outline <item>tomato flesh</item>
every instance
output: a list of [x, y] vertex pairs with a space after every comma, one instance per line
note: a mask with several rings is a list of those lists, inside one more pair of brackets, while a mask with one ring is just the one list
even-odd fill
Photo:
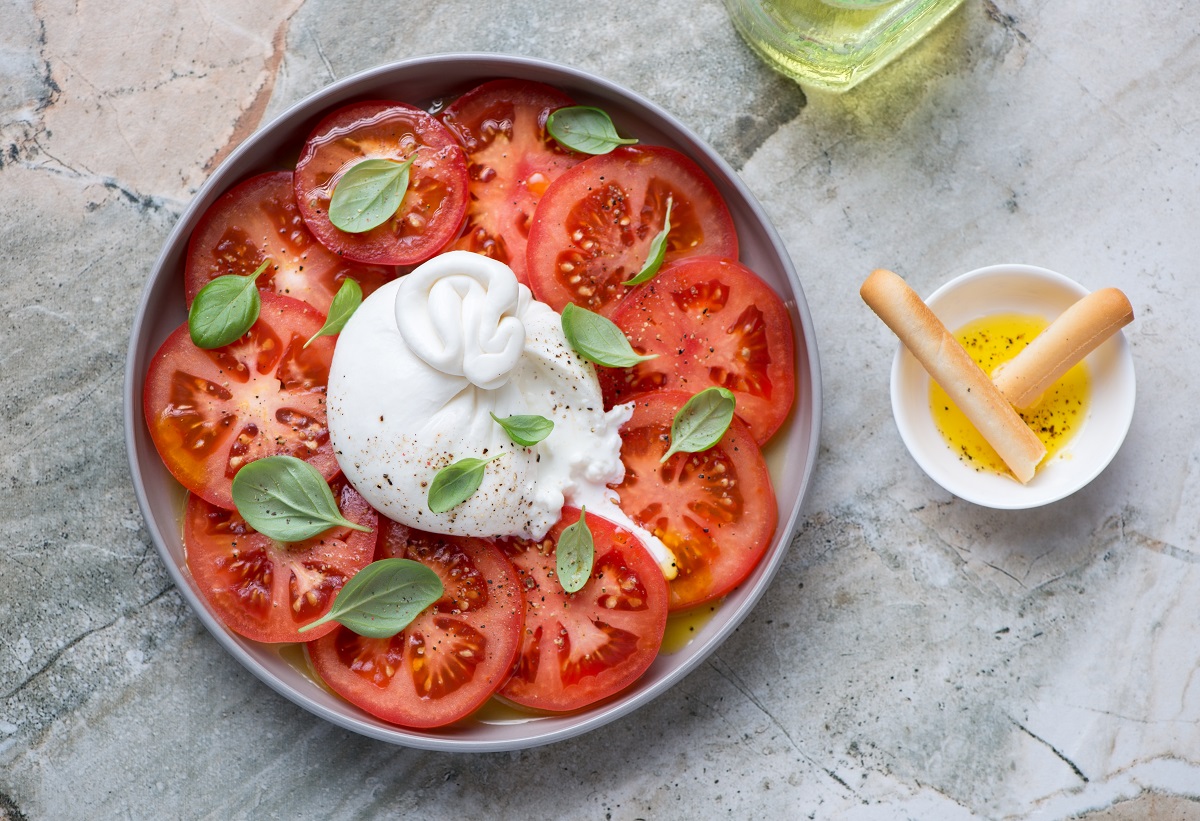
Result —
[[640, 677], [657, 655], [665, 630], [667, 610], [667, 585], [660, 568], [639, 540], [628, 531], [589, 512], [585, 517], [594, 540], [595, 556], [592, 576], [581, 590], [567, 594], [563, 589], [556, 574], [556, 546], [564, 528], [579, 520], [580, 510], [564, 507], [562, 520], [540, 542], [509, 540], [499, 543], [515, 565], [526, 602], [524, 637], [511, 680], [499, 691], [501, 696], [519, 705], [549, 711], [568, 711], [582, 708], [618, 692]]
[[548, 117], [554, 110], [574, 103], [565, 93], [544, 84], [510, 79], [486, 82], [454, 101], [441, 115], [442, 121], [464, 146], [467, 155], [470, 195], [466, 226], [454, 248], [483, 254], [510, 265], [520, 282], [528, 284], [526, 269], [526, 245], [536, 206], [550, 184], [585, 157], [562, 148], [544, 129]]
[[794, 346], [789, 313], [776, 293], [751, 270], [732, 260], [696, 256], [672, 264], [631, 294], [611, 316], [638, 353], [658, 355], [629, 369], [601, 369], [599, 376], [608, 408], [649, 390], [672, 389], [695, 393], [712, 386], [726, 387], [736, 395], [736, 413], [746, 422], [758, 443], [765, 444], [784, 422], [794, 402], [795, 382]]
[[725, 434], [713, 448], [697, 453], [676, 452], [664, 463], [659, 462], [669, 447], [673, 418], [691, 394], [674, 391], [657, 391], [634, 398], [635, 411], [621, 433], [626, 477], [616, 489], [621, 507], [634, 521], [658, 537], [676, 555], [677, 577], [669, 582], [671, 610], [679, 610], [719, 598], [741, 583], [758, 563], [770, 543], [777, 524], [777, 508], [767, 466], [748, 428], [736, 416]]
[[188, 307], [204, 284], [221, 275], [250, 275], [268, 258], [272, 264], [255, 280], [259, 288], [303, 300], [326, 315], [333, 298], [346, 278], [356, 279], [365, 296], [396, 275], [393, 266], [360, 265], [341, 258], [321, 245], [307, 228], [295, 200], [293, 174], [287, 170], [261, 174], [244, 181], [218, 198], [206, 212], [191, 235], [185, 269], [185, 296]]
[[326, 425], [325, 396], [334, 343], [331, 337], [319, 337], [305, 349], [303, 344], [321, 328], [324, 319], [315, 309], [299, 300], [264, 292], [259, 319], [244, 336], [227, 346], [211, 350], [200, 349], [191, 342], [186, 322], [168, 337], [150, 363], [144, 393], [144, 413], [156, 449], [171, 474], [189, 491], [222, 508], [233, 509], [231, 486], [234, 475], [245, 463], [271, 455], [292, 455], [310, 462], [327, 480], [339, 472]]
[[[334, 111], [318, 124], [301, 151], [294, 178], [296, 200], [308, 229], [331, 251], [350, 260], [372, 264], [415, 265], [435, 255], [457, 236], [465, 216], [468, 194], [467, 167], [461, 146], [438, 120], [420, 109], [397, 101], [358, 102]], [[408, 187], [398, 211], [380, 226], [361, 233], [349, 233], [336, 228], [327, 215], [335, 186], [343, 174], [362, 159], [403, 161], [411, 157]]]
[[535, 296], [559, 312], [569, 301], [603, 315], [610, 314], [629, 289], [623, 283], [636, 276], [647, 260], [653, 240], [665, 225], [667, 201], [672, 203], [665, 261], [693, 255], [710, 255], [737, 258], [738, 244], [732, 217], [712, 182], [692, 160], [670, 148], [637, 145], [620, 147], [605, 155], [595, 156], [566, 172], [547, 189], [535, 214], [527, 251], [528, 276]]
[[432, 568], [443, 581], [444, 595], [395, 636], [381, 639], [365, 638], [342, 626], [307, 647], [316, 672], [334, 691], [371, 714], [397, 725], [420, 728], [441, 726], [463, 718], [481, 706], [508, 677], [520, 642], [524, 605], [512, 565], [494, 544], [486, 540], [434, 535], [414, 530], [381, 517], [376, 558], [409, 558]]
[[[251, 640], [272, 643], [306, 641], [330, 632], [335, 624], [323, 625], [303, 634], [298, 632], [300, 627], [324, 615], [345, 583], [372, 560], [376, 540], [375, 533], [365, 533], [344, 527], [331, 529], [312, 539], [290, 544], [279, 543], [253, 530], [237, 512], [218, 507], [190, 494], [185, 515], [184, 542], [188, 567], [202, 595], [228, 628]], [[346, 481], [338, 479], [331, 485], [343, 516], [352, 522], [375, 529], [378, 515]]]

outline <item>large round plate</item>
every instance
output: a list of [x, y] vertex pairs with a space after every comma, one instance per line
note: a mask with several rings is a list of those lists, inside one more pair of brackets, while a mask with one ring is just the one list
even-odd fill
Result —
[[[318, 716], [366, 736], [411, 747], [464, 752], [520, 749], [577, 736], [623, 716], [663, 694], [703, 661], [743, 621], [777, 572], [792, 538], [818, 450], [821, 400], [820, 375], [812, 321], [794, 268], [777, 233], [736, 173], [710, 148], [665, 110], [621, 87], [570, 68], [527, 58], [481, 54], [450, 54], [408, 60], [375, 68], [336, 82], [300, 102], [240, 145], [204, 184], [171, 233], [150, 275], [133, 325], [125, 379], [125, 423], [128, 453], [138, 499], [151, 535], [179, 589], [216, 639], [244, 666], [273, 689]], [[673, 146], [692, 157], [713, 179], [732, 212], [739, 235], [742, 261], [766, 279], [786, 300], [795, 330], [797, 400], [792, 416], [767, 449], [780, 511], [778, 532], [763, 561], [680, 651], [661, 654], [638, 682], [619, 695], [589, 709], [566, 715], [475, 718], [433, 731], [410, 730], [386, 724], [333, 695], [310, 677], [297, 654], [243, 639], [225, 628], [206, 607], [186, 566], [180, 524], [184, 493], [161, 464], [147, 431], [141, 401], [147, 365], [164, 338], [185, 319], [182, 273], [189, 235], [204, 212], [223, 191], [253, 174], [287, 167], [323, 113], [353, 100], [386, 98], [429, 107], [460, 94], [483, 81], [504, 76], [539, 81], [561, 88], [580, 103], [607, 109], [621, 133], [637, 136], [643, 143]]]

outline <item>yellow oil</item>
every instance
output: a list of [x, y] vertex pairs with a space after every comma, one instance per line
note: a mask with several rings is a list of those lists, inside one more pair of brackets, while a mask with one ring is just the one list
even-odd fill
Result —
[[689, 645], [700, 630], [714, 617], [724, 599], [677, 612], [669, 615], [660, 654], [671, 654], [681, 651]]
[[[1058, 454], [1080, 428], [1087, 415], [1090, 398], [1090, 384], [1085, 364], [1080, 362], [1050, 387], [1036, 405], [1019, 413], [1047, 448], [1047, 460]], [[957, 330], [954, 335], [985, 372], [990, 374], [1001, 364], [1011, 359], [1047, 326], [1048, 322], [1041, 317], [1016, 314], [999, 314], [976, 320]], [[955, 405], [939, 385], [931, 382], [930, 405], [936, 426], [960, 460], [976, 470], [1008, 475], [1008, 469], [995, 451]]]
[[878, 70], [924, 36], [961, 4], [963, 0], [892, 0], [888, 2], [859, 2], [823, 0], [726, 0], [726, 7], [735, 26], [746, 41], [770, 66], [799, 82], [832, 91], [845, 91]]
[[517, 724], [532, 721], [549, 716], [554, 714], [528, 709], [512, 703], [498, 697], [492, 697], [474, 713], [470, 716], [460, 721], [456, 726], [468, 726], [472, 723], [493, 724]]
[[312, 666], [304, 643], [286, 643], [284, 644], [272, 645], [279, 656], [293, 668], [307, 677], [323, 689], [330, 693], [334, 693], [316, 673]]

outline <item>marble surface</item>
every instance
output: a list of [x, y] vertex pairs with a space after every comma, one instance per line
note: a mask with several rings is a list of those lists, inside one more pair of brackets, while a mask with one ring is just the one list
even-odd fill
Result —
[[[846, 96], [807, 92], [763, 67], [737, 37], [716, 0], [390, 3], [216, 0], [143, 4], [0, 0], [0, 375], [0, 819], [89, 817], [435, 817], [941, 819], [1200, 818], [1200, 540], [1197, 330], [1193, 264], [1200, 251], [1200, 21], [1187, 2], [970, 0], [923, 45]], [[389, 60], [445, 51], [492, 51], [541, 57], [591, 70], [659, 102], [711, 143], [741, 174], [777, 225], [799, 270], [819, 336], [825, 395], [821, 453], [799, 531], [773, 587], [733, 638], [667, 696], [594, 734], [526, 752], [472, 756], [419, 752], [367, 740], [315, 719], [251, 677], [207, 634], [171, 583], [135, 505], [122, 435], [121, 388], [130, 323], [150, 265], [189, 197], [235, 145], [290, 104], [332, 80]], [[1035, 512], [994, 512], [954, 499], [925, 477], [906, 453], [892, 422], [886, 382], [896, 340], [858, 298], [857, 287], [873, 267], [893, 267], [926, 295], [953, 274], [1004, 260], [1046, 266], [1094, 287], [1122, 287], [1138, 314], [1128, 332], [1138, 371], [1137, 411], [1127, 441], [1106, 473], [1077, 495]]]

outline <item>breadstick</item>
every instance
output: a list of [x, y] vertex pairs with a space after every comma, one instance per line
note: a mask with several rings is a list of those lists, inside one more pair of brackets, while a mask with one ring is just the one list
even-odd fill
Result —
[[1020, 417], [979, 366], [915, 292], [895, 273], [881, 269], [873, 272], [861, 286], [860, 294], [865, 301], [893, 331], [989, 443], [1021, 483], [1029, 482], [1046, 452], [1045, 446]]
[[1010, 361], [1000, 366], [992, 376], [998, 389], [1016, 408], [1023, 409], [1034, 405], [1046, 390], [1073, 366], [1118, 330], [1133, 320], [1133, 310], [1126, 296], [1117, 288], [1104, 288], [1087, 295], [1071, 306]]

